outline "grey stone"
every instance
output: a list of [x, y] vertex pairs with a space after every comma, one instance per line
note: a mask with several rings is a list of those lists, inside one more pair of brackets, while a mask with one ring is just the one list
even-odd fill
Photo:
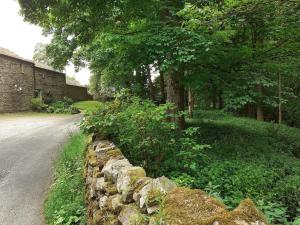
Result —
[[137, 178], [146, 177], [146, 173], [144, 169], [141, 167], [126, 167], [128, 168], [123, 168], [118, 175], [116, 184], [118, 192], [122, 194], [122, 198], [124, 202], [131, 202], [133, 199], [132, 194], [133, 196], [133, 192], [136, 186], [136, 181], [139, 179]]
[[143, 215], [135, 205], [127, 205], [125, 206], [124, 206], [120, 213], [118, 217], [119, 222], [123, 225], [140, 225], [147, 224], [146, 220], [145, 219], [145, 215]]
[[159, 177], [161, 178], [154, 179], [152, 180], [140, 190], [137, 192], [135, 192], [133, 197], [134, 199], [137, 203], [140, 208], [146, 208], [148, 213], [152, 214], [153, 213], [159, 208], [157, 207], [153, 207], [156, 205], [149, 205], [148, 202], [150, 197], [149, 195], [154, 193], [160, 195], [164, 195], [172, 190], [176, 187], [175, 183], [165, 177]]
[[116, 160], [118, 159], [110, 159], [105, 165], [102, 170], [101, 172], [104, 176], [106, 181], [109, 181], [116, 182], [118, 175], [122, 169], [132, 167], [132, 166], [128, 160], [126, 159]]
[[112, 199], [112, 209], [115, 213], [119, 213], [121, 210], [123, 206], [122, 200], [122, 196], [119, 194], [117, 194], [113, 196]]
[[102, 196], [99, 200], [99, 205], [100, 209], [102, 209], [106, 207], [107, 206], [108, 198], [107, 196]]

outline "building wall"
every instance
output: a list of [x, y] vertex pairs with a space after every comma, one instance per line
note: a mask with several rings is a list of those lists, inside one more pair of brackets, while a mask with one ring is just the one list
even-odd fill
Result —
[[0, 112], [4, 112], [25, 111], [30, 109], [30, 102], [33, 97], [34, 93], [34, 86], [33, 63], [28, 62], [24, 62], [20, 60], [0, 55]]
[[64, 96], [64, 91], [66, 84], [66, 78], [65, 74], [47, 70], [41, 68], [35, 67], [35, 90], [41, 90], [43, 95], [50, 95], [53, 100], [62, 100]]
[[64, 91], [65, 96], [66, 96], [74, 100], [75, 101], [92, 100], [92, 96], [88, 94], [88, 91], [86, 87], [75, 86], [71, 85], [66, 85], [65, 88], [65, 93]]

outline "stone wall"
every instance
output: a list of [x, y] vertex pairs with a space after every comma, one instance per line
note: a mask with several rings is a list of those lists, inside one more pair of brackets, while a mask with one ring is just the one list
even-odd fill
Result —
[[64, 92], [66, 85], [66, 77], [64, 73], [61, 73], [37, 67], [35, 67], [35, 89], [41, 91], [43, 95], [46, 95], [57, 101], [58, 100], [62, 100], [64, 96]]
[[260, 212], [256, 208], [253, 202], [249, 199], [242, 201], [238, 207], [232, 211], [228, 211], [223, 203], [209, 196], [204, 192], [200, 190], [181, 187], [176, 186], [173, 182], [165, 177], [155, 178], [157, 179], [147, 177], [143, 168], [134, 166], [126, 159], [120, 150], [111, 142], [92, 137], [88, 148], [85, 173], [86, 181], [86, 199], [88, 206], [88, 225], [148, 225], [257, 225], [266, 225], [267, 223]]
[[92, 100], [92, 96], [88, 94], [88, 91], [86, 87], [83, 87], [71, 85], [66, 85], [64, 94], [68, 97], [73, 99], [75, 101]]
[[0, 112], [4, 112], [25, 111], [30, 109], [30, 102], [33, 97], [34, 92], [34, 88], [33, 63], [28, 62], [19, 60], [8, 56], [0, 55]]

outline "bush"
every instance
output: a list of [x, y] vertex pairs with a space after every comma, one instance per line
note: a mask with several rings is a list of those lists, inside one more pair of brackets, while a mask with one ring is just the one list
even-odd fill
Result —
[[300, 174], [296, 175], [288, 176], [283, 179], [279, 181], [274, 189], [276, 194], [276, 196], [284, 205], [288, 207], [289, 216], [294, 217], [298, 215], [300, 218], [300, 211], [299, 213], [300, 207]]
[[297, 97], [296, 99], [288, 101], [284, 107], [285, 110], [283, 115], [284, 117], [284, 121], [287, 125], [296, 127], [300, 128], [300, 97]]
[[31, 107], [33, 111], [37, 111], [40, 112], [44, 111], [47, 107], [47, 106], [44, 102], [42, 98], [38, 97], [39, 98], [35, 98], [31, 99]]
[[64, 101], [57, 101], [53, 103], [48, 106], [47, 111], [49, 113], [56, 113], [73, 114], [80, 113], [79, 109], [71, 105], [73, 101], [67, 98], [66, 97]]
[[[122, 148], [123, 152], [132, 163], [143, 166], [150, 174], [158, 176], [167, 174], [175, 169], [185, 171], [196, 170], [198, 165], [201, 161], [200, 159], [196, 162], [195, 157], [201, 158], [202, 154], [202, 150], [206, 147], [196, 143], [192, 137], [196, 131], [195, 129], [186, 131], [183, 135], [177, 130], [175, 123], [167, 121], [168, 114], [167, 112], [170, 105], [165, 105], [157, 106], [150, 101], [144, 100], [134, 97], [119, 96], [114, 102], [105, 104], [98, 112], [85, 117], [81, 124], [81, 128], [88, 133], [101, 133], [112, 139]], [[180, 156], [181, 160], [177, 160]]]

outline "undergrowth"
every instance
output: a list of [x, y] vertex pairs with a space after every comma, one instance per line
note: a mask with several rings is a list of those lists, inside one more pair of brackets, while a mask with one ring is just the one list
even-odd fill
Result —
[[260, 122], [251, 119], [239, 118], [217, 111], [195, 111], [195, 119], [188, 122], [188, 128], [180, 133], [176, 128], [175, 124], [169, 121], [167, 113], [170, 105], [157, 106], [149, 101], [121, 95], [114, 102], [103, 105], [100, 110], [86, 117], [80, 127], [87, 133], [101, 133], [114, 141], [133, 164], [142, 166], [146, 169], [149, 176], [167, 176], [182, 185], [205, 190], [211, 195], [221, 199], [230, 208], [235, 208], [240, 201], [248, 197], [254, 200], [272, 224], [298, 225], [300, 221], [300, 162], [299, 158], [300, 146], [300, 130], [282, 125]]

